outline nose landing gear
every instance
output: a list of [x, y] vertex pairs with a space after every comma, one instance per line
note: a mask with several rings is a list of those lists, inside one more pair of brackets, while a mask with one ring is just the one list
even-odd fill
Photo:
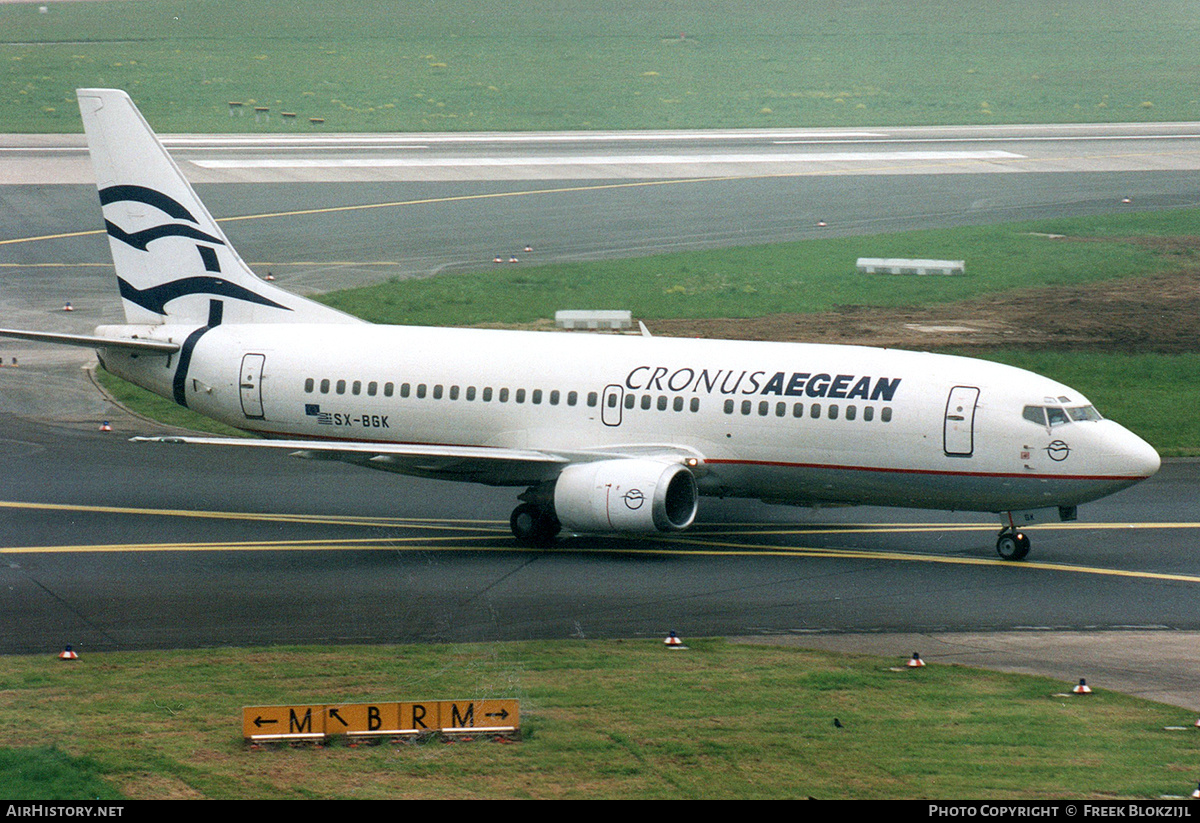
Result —
[[997, 552], [1001, 558], [1007, 561], [1018, 561], [1025, 558], [1031, 547], [1030, 539], [1023, 533], [1014, 529], [1006, 527], [1000, 531], [996, 546]]

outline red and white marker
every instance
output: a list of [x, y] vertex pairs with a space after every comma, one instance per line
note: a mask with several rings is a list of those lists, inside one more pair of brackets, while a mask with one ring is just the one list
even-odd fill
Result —
[[675, 631], [671, 631], [668, 637], [664, 640], [664, 644], [667, 648], [676, 649], [686, 649], [687, 647], [683, 645], [682, 641], [678, 636]]

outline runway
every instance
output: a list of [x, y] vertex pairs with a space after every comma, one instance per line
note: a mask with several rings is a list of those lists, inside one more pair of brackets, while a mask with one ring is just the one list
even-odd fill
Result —
[[[80, 373], [84, 354], [4, 341], [0, 358], [19, 357], [20, 369], [0, 368], [0, 541], [6, 597], [0, 613], [0, 653], [46, 652], [69, 642], [84, 650], [323, 642], [492, 641], [548, 637], [658, 637], [673, 629], [686, 635], [789, 636], [966, 633], [1138, 630], [1165, 638], [1200, 629], [1194, 511], [1198, 464], [1170, 462], [1155, 479], [1080, 511], [1082, 523], [1037, 529], [1030, 563], [994, 561], [994, 522], [976, 515], [857, 509], [810, 511], [731, 501], [705, 501], [702, 526], [672, 540], [567, 539], [552, 551], [516, 550], [506, 532], [514, 491], [437, 483], [291, 458], [128, 443], [124, 437], [156, 430], [111, 408]], [[496, 252], [531, 242], [537, 260], [587, 259], [839, 233], [861, 233], [1200, 203], [1200, 129], [1182, 123], [1173, 129], [1011, 132], [736, 135], [698, 139], [499, 141], [448, 136], [422, 166], [401, 163], [414, 151], [394, 146], [175, 142], [210, 206], [244, 257], [291, 289], [315, 291], [393, 276], [421, 276], [485, 265]], [[95, 198], [70, 137], [17, 146], [0, 137], [0, 274], [6, 283], [0, 301], [9, 325], [84, 333], [120, 315]], [[788, 159], [802, 150], [838, 155], [821, 161]], [[466, 163], [495, 152], [522, 163]], [[104, 417], [114, 418], [117, 433], [94, 430]]]

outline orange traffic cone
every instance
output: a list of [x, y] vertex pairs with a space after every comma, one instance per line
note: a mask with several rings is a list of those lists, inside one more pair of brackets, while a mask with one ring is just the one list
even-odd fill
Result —
[[907, 666], [913, 668], [923, 667], [927, 664], [920, 658], [919, 652], [914, 652], [912, 658], [908, 661]]

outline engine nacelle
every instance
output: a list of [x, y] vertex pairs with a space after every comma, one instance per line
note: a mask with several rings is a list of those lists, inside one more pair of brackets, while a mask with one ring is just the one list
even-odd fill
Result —
[[557, 518], [568, 530], [582, 532], [648, 533], [678, 531], [688, 528], [693, 522], [698, 508], [698, 491], [694, 475], [681, 464], [630, 458], [571, 465], [559, 475], [554, 490], [554, 507]]

